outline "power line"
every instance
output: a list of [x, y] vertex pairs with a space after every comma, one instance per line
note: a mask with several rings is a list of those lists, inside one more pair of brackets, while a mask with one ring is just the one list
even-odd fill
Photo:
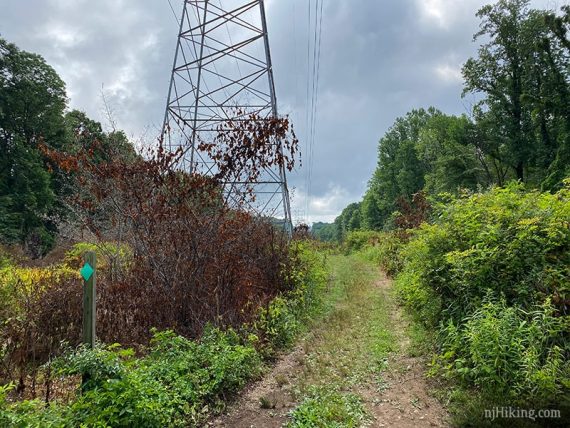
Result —
[[175, 11], [171, 2], [171, 0], [167, 0], [171, 10], [177, 22], [179, 22], [178, 16], [177, 15]]
[[314, 126], [316, 110], [315, 102], [316, 98], [316, 78], [317, 56], [318, 27], [319, 19], [318, 12], [319, 14], [319, 0], [316, 0], [315, 5], [315, 22], [314, 31], [313, 54], [313, 63], [312, 86], [311, 113], [310, 138], [309, 168], [308, 197], [310, 204], [310, 198], [312, 187], [312, 177], [314, 137]]
[[[310, 118], [308, 130], [308, 165], [306, 183], [307, 194], [306, 197], [306, 211], [308, 216], [310, 212], [310, 203], [312, 191], [312, 172], [314, 161], [314, 149], [316, 137], [316, 129], [318, 105], [318, 92], [320, 77], [320, 65], [322, 36], [323, 14], [323, 0], [321, 0], [319, 8], [319, 0], [316, 0], [315, 7], [313, 37], [313, 53], [312, 74], [308, 81], [312, 86], [310, 105], [308, 100], [307, 110], [310, 108], [309, 116]], [[309, 44], [310, 46], [311, 31], [309, 27]], [[310, 66], [310, 58], [309, 60], [309, 68]]]
[[[322, 33], [323, 9], [323, 0], [321, 0], [320, 8], [319, 29], [317, 60], [316, 82], [315, 89], [315, 101], [314, 105], [313, 128], [313, 138], [312, 136], [313, 144], [311, 150], [314, 150], [314, 147], [316, 139], [316, 128], [318, 112], [319, 85], [320, 79], [320, 69], [321, 55]], [[315, 154], [311, 153], [311, 159], [314, 159], [314, 155]]]
[[310, 159], [310, 131], [311, 115], [312, 109], [310, 109], [310, 88], [311, 76], [310, 59], [311, 39], [310, 35], [312, 22], [311, 17], [311, 0], [307, 0], [308, 11], [307, 16], [308, 16], [307, 27], [307, 73], [306, 96], [306, 106], [305, 110], [306, 118], [306, 129], [307, 163], [305, 174], [305, 215], [308, 214], [309, 203], [308, 199]]
[[[225, 26], [231, 46], [233, 46], [234, 45], [231, 34], [230, 33], [229, 27], [230, 26], [226, 25]], [[236, 58], [234, 58], [240, 77], [243, 77], [239, 63], [238, 59]], [[221, 0], [218, 1], [218, 3], [221, 11], [223, 8]]]

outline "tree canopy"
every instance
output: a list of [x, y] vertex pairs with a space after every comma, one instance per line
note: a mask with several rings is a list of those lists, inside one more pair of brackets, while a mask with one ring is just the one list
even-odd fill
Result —
[[38, 149], [39, 144], [45, 144], [51, 147], [61, 149], [65, 144], [65, 129], [63, 117], [66, 106], [65, 84], [41, 56], [22, 51], [12, 44], [0, 38], [0, 149], [2, 153], [0, 160], [0, 233], [2, 240], [8, 243], [30, 241], [49, 245], [51, 240], [49, 232], [53, 227], [48, 218], [55, 201], [55, 192], [53, 180]]
[[124, 134], [118, 130], [105, 134], [100, 123], [91, 120], [84, 113], [75, 110], [67, 112], [67, 100], [65, 84], [55, 71], [41, 56], [21, 50], [15, 45], [0, 38], [0, 242], [7, 244], [24, 244], [30, 255], [39, 256], [46, 252], [53, 244], [58, 222], [66, 213], [61, 198], [69, 193], [67, 173], [50, 164], [43, 153], [45, 148], [62, 152], [73, 152], [84, 146], [93, 147], [95, 160], [104, 161], [103, 153], [111, 153], [128, 158], [136, 156], [133, 148]]
[[354, 230], [378, 230], [396, 227], [395, 218], [402, 206], [413, 211], [413, 195], [424, 191], [428, 199], [437, 200], [438, 195], [503, 185], [512, 180], [524, 182], [527, 187], [555, 191], [561, 187], [564, 179], [570, 175], [570, 42], [568, 38], [570, 27], [570, 6], [563, 6], [560, 12], [531, 9], [529, 0], [499, 0], [493, 4], [482, 7], [478, 12], [480, 27], [474, 38], [480, 45], [476, 56], [467, 60], [462, 69], [464, 80], [463, 95], [474, 94], [478, 100], [469, 115], [457, 116], [445, 114], [434, 107], [413, 110], [403, 117], [397, 119], [378, 144], [378, 163], [361, 203], [350, 204], [334, 222], [336, 239], [342, 240], [347, 232]]

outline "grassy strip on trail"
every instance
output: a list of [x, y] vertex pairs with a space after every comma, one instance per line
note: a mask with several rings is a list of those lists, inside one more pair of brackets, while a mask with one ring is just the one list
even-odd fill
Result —
[[356, 427], [368, 418], [362, 401], [355, 392], [358, 386], [368, 382], [372, 379], [381, 385], [381, 371], [386, 367], [388, 354], [395, 350], [396, 342], [391, 325], [389, 302], [385, 300], [377, 285], [378, 270], [369, 263], [356, 256], [333, 256], [330, 260], [330, 267], [332, 275], [332, 289], [327, 301], [329, 313], [307, 339], [304, 343], [306, 356], [304, 367], [297, 386], [297, 396], [302, 399], [300, 404], [291, 414], [290, 427], [319, 427], [323, 426]]

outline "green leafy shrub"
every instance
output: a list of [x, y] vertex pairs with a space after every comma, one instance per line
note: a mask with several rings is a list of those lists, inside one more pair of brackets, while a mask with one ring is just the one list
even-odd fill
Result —
[[344, 242], [344, 246], [347, 252], [351, 252], [358, 251], [369, 245], [374, 245], [380, 241], [383, 235], [379, 232], [371, 231], [353, 231], [348, 233], [346, 237]]
[[401, 299], [424, 324], [433, 327], [440, 326], [440, 344], [442, 348], [438, 361], [442, 367], [468, 384], [508, 397], [518, 397], [522, 400], [546, 400], [568, 391], [570, 378], [568, 359], [570, 353], [568, 311], [570, 276], [570, 186], [555, 194], [526, 191], [522, 185], [514, 183], [504, 188], [494, 188], [485, 193], [466, 194], [438, 208], [433, 224], [424, 224], [412, 233], [412, 238], [400, 252], [404, 265], [396, 280], [396, 289]]
[[397, 231], [395, 232], [387, 232], [381, 233], [378, 237], [378, 241], [373, 245], [366, 246], [361, 250], [365, 258], [379, 265], [385, 273], [392, 277], [396, 275], [403, 267], [402, 249], [404, 244], [408, 240], [406, 232]]
[[357, 396], [351, 393], [342, 393], [338, 391], [325, 388], [317, 388], [315, 387], [299, 405], [290, 413], [291, 419], [287, 426], [290, 428], [316, 428], [320, 427], [333, 428], [355, 428], [361, 426], [363, 422], [367, 419], [367, 415], [361, 399]]
[[283, 348], [289, 346], [298, 332], [301, 322], [295, 315], [295, 306], [285, 299], [278, 296], [269, 304], [267, 308], [263, 308], [260, 312], [258, 319], [255, 324], [256, 329], [261, 331], [267, 342], [272, 345], [268, 350]]
[[6, 250], [0, 245], [0, 269], [2, 269], [11, 266], [13, 263], [10, 256]]
[[483, 304], [460, 325], [455, 325], [451, 319], [441, 331], [442, 345], [442, 353], [439, 359], [440, 366], [463, 380], [491, 393], [506, 395], [512, 399], [531, 397], [546, 403], [561, 394], [569, 387], [570, 371], [570, 363], [565, 357], [569, 349], [559, 347], [560, 337], [569, 330], [570, 324], [566, 317], [556, 317], [552, 306], [547, 302], [529, 313], [518, 307], [507, 306], [504, 299], [496, 300], [490, 297], [484, 300]]
[[52, 368], [60, 375], [73, 375], [80, 374], [84, 376], [84, 381], [82, 387], [84, 391], [98, 388], [110, 380], [116, 379], [120, 379], [124, 376], [125, 364], [134, 354], [133, 350], [129, 349], [122, 349], [118, 343], [104, 347], [98, 347], [91, 349], [83, 345], [74, 350], [67, 353], [52, 364]]
[[150, 427], [198, 425], [209, 411], [220, 409], [222, 400], [242, 388], [248, 380], [260, 373], [261, 357], [251, 344], [246, 344], [234, 330], [223, 331], [209, 327], [199, 342], [188, 340], [170, 331], [155, 332], [147, 357], [136, 359], [132, 350], [125, 350], [116, 345], [93, 349], [80, 348], [54, 364], [59, 374], [80, 374], [87, 380], [83, 386], [83, 392], [67, 410], [66, 416], [71, 426], [110, 426], [119, 427], [142, 426]]
[[60, 407], [53, 405], [49, 405], [46, 409], [46, 403], [40, 400], [31, 400], [22, 402], [12, 405], [8, 410], [0, 408], [0, 425], [4, 427], [33, 428], [59, 428], [67, 426], [71, 427], [72, 425], [68, 423]]
[[75, 244], [65, 253], [64, 264], [74, 269], [79, 269], [83, 264], [83, 257], [86, 252], [95, 252], [97, 256], [98, 268], [108, 270], [124, 269], [128, 267], [129, 263], [132, 258], [132, 251], [127, 245], [110, 242], [101, 242], [96, 244], [85, 242], [80, 242]]
[[33, 428], [43, 428], [60, 427], [65, 426], [65, 419], [62, 412], [62, 408], [56, 405], [45, 406], [47, 405], [39, 400], [25, 401], [19, 403], [11, 404], [7, 401], [7, 394], [14, 388], [14, 384], [0, 385], [0, 426], [4, 427]]
[[253, 324], [252, 329], [253, 334], [263, 339], [262, 351], [266, 356], [271, 357], [277, 349], [282, 349], [290, 346], [299, 332], [320, 306], [323, 292], [325, 288], [328, 277], [325, 265], [325, 258], [309, 242], [296, 242], [294, 246], [295, 268], [288, 273], [290, 282], [295, 285], [292, 290], [272, 300], [267, 307], [261, 308], [257, 318]]
[[119, 379], [110, 379], [99, 388], [87, 392], [79, 397], [69, 410], [70, 426], [97, 426], [130, 427], [135, 426], [158, 427], [175, 425], [175, 409], [174, 405], [175, 395], [159, 382], [149, 377], [143, 372], [136, 370]]
[[261, 367], [261, 357], [252, 344], [245, 341], [241, 336], [231, 329], [224, 331], [208, 326], [199, 342], [193, 342], [169, 332], [156, 333], [152, 341], [150, 354], [143, 362], [145, 369], [152, 377], [157, 379], [179, 394], [183, 401], [203, 406], [206, 404], [214, 408], [218, 407], [225, 396], [237, 392], [249, 379], [258, 375]]
[[549, 296], [562, 312], [569, 296], [570, 260], [570, 192], [567, 188], [555, 194], [533, 192], [525, 192], [521, 185], [513, 184], [505, 188], [496, 188], [486, 193], [469, 195], [453, 202], [441, 212], [439, 220], [433, 225], [425, 224], [416, 231], [412, 240], [402, 252], [406, 267], [403, 273], [407, 278], [407, 286], [403, 286], [403, 281], [398, 281], [400, 293], [404, 300], [412, 299], [411, 294], [419, 289], [435, 291], [442, 301], [443, 318], [451, 317], [457, 321], [476, 310], [489, 289], [497, 296], [504, 295], [508, 305], [517, 304], [527, 308], [542, 303]]
[[45, 404], [38, 401], [25, 401], [12, 404], [7, 403], [5, 397], [9, 388], [0, 388], [0, 425], [8, 427], [78, 426], [147, 427], [180, 426], [199, 426], [210, 411], [221, 409], [223, 400], [244, 386], [247, 381], [260, 373], [261, 363], [260, 355], [251, 344], [245, 344], [238, 334], [232, 330], [224, 331], [209, 327], [199, 342], [188, 340], [169, 331], [155, 333], [147, 356], [137, 359], [131, 349], [123, 349], [118, 345], [89, 349], [82, 347], [55, 361], [52, 366], [58, 375], [82, 375], [84, 380], [82, 393], [67, 407], [53, 405], [45, 409]]
[[429, 287], [422, 286], [421, 277], [417, 272], [405, 270], [398, 275], [395, 284], [397, 290], [404, 303], [411, 311], [413, 317], [429, 327], [436, 326], [441, 316], [441, 311], [442, 305], [440, 296], [434, 290]]

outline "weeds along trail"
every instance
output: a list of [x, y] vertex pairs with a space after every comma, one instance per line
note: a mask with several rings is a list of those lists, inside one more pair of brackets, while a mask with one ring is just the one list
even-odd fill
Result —
[[373, 266], [357, 256], [332, 256], [329, 262], [330, 282], [320, 315], [310, 330], [290, 352], [280, 357], [269, 373], [259, 382], [251, 386], [228, 411], [226, 415], [210, 422], [210, 426], [223, 427], [281, 427], [340, 426], [344, 427], [371, 426], [409, 427], [416, 426], [445, 426], [446, 413], [436, 400], [429, 395], [429, 387], [425, 380], [423, 360], [412, 352], [407, 325], [391, 296], [391, 283]]
[[[208, 327], [199, 340], [191, 340], [171, 331], [152, 331], [153, 337], [144, 355], [137, 355], [135, 350], [115, 345], [102, 345], [93, 349], [79, 348], [53, 361], [50, 368], [58, 379], [75, 381], [70, 390], [77, 391], [65, 399], [53, 399], [49, 406], [38, 400], [14, 402], [7, 396], [12, 386], [0, 387], [0, 426], [74, 426], [87, 425], [160, 427], [165, 426], [267, 427], [292, 427], [425, 426], [444, 426], [445, 412], [428, 394], [429, 388], [424, 376], [424, 365], [415, 342], [422, 343], [412, 333], [391, 296], [391, 282], [385, 279], [374, 264], [364, 259], [364, 253], [350, 256], [334, 255], [304, 243], [296, 243], [296, 288], [273, 299], [267, 307], [260, 309], [255, 321], [241, 330]], [[239, 391], [243, 392], [223, 416], [227, 404]], [[263, 376], [262, 380], [247, 387], [248, 383]], [[87, 380], [79, 387], [83, 374], [88, 375]]]

